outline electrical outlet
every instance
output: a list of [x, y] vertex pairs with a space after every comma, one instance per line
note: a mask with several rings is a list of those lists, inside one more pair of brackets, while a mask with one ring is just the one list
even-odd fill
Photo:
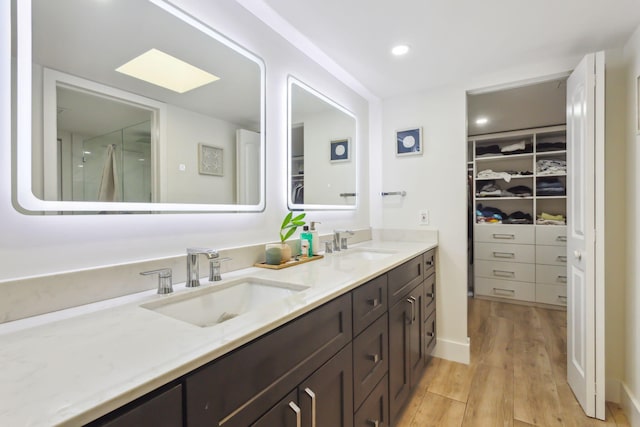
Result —
[[421, 225], [428, 225], [429, 223], [429, 211], [425, 209], [426, 210], [423, 210], [419, 211], [418, 224]]

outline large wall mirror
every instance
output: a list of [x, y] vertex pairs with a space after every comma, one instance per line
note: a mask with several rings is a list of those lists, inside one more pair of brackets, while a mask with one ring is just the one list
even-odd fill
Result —
[[15, 64], [16, 104], [16, 198], [20, 206], [29, 211], [74, 212], [180, 212], [203, 211], [261, 211], [265, 201], [264, 65], [262, 60], [190, 16], [161, 0], [14, 0], [12, 57]]
[[357, 156], [356, 119], [354, 114], [322, 94], [295, 78], [289, 76], [288, 89], [289, 127], [289, 157], [288, 204], [291, 209], [355, 209], [357, 202]]

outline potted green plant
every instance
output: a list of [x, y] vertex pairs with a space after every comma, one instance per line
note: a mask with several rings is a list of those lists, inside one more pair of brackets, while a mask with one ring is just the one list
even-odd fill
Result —
[[294, 234], [298, 227], [305, 225], [304, 217], [306, 216], [306, 213], [302, 213], [294, 217], [291, 211], [284, 218], [279, 232], [280, 240], [280, 244], [268, 244], [266, 248], [266, 263], [274, 265], [280, 264], [288, 261], [291, 259], [292, 253], [291, 247], [285, 241]]

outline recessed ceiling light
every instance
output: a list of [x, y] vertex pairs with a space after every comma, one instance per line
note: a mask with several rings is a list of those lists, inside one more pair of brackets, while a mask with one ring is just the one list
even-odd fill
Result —
[[488, 118], [484, 117], [480, 117], [474, 122], [478, 125], [483, 125], [488, 123]]
[[192, 65], [156, 49], [150, 49], [150, 50], [133, 59], [116, 69], [116, 71], [161, 87], [180, 93], [184, 93], [207, 84], [215, 81], [220, 78]]
[[398, 45], [394, 47], [393, 47], [391, 51], [393, 55], [399, 56], [404, 55], [410, 50], [409, 46], [405, 45]]

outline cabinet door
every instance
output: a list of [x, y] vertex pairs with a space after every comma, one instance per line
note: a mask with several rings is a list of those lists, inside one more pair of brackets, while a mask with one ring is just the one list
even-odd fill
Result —
[[411, 330], [409, 322], [411, 317], [411, 308], [408, 297], [393, 306], [389, 311], [389, 401], [390, 417], [393, 425], [403, 404], [409, 395], [410, 388], [411, 384], [410, 379], [410, 335]]
[[410, 363], [410, 386], [412, 389], [419, 379], [424, 369], [425, 365], [424, 326], [425, 309], [424, 304], [424, 283], [411, 290], [409, 296], [410, 302], [410, 319], [409, 323], [410, 335], [410, 349], [409, 353]]
[[352, 359], [352, 345], [349, 344], [302, 383], [298, 388], [298, 398], [302, 412], [302, 426], [309, 427], [353, 427], [353, 382]]
[[390, 427], [388, 396], [388, 383], [386, 375], [377, 385], [358, 410], [354, 416], [354, 427]]
[[146, 400], [141, 403], [133, 402], [130, 409], [125, 406], [124, 413], [117, 415], [113, 418], [109, 416], [90, 424], [90, 426], [120, 427], [141, 426], [174, 427], [183, 425], [182, 420], [182, 385], [179, 384], [150, 399]]
[[297, 396], [297, 390], [294, 390], [283, 399], [257, 421], [250, 426], [253, 427], [274, 427], [278, 426], [287, 427], [299, 427], [301, 424], [301, 410], [298, 405]]
[[353, 341], [353, 360], [354, 382], [354, 407], [358, 408], [376, 385], [388, 371], [388, 316], [385, 314], [377, 320]]

